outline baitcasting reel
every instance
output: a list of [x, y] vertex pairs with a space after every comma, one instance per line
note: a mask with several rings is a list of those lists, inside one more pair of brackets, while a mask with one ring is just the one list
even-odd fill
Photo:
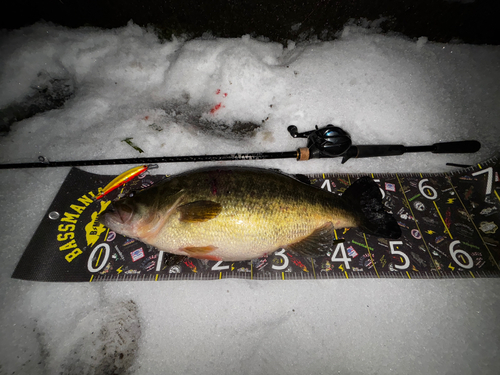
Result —
[[292, 125], [287, 128], [288, 131], [293, 138], [307, 138], [308, 140], [306, 148], [299, 148], [297, 160], [307, 160], [313, 158], [321, 158], [342, 156], [352, 145], [350, 135], [339, 127], [330, 124], [320, 129], [317, 125], [315, 130], [299, 133], [296, 126]]

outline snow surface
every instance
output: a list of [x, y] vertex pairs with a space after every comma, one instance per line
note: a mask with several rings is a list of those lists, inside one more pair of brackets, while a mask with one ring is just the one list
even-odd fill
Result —
[[[346, 27], [336, 41], [279, 44], [246, 36], [236, 39], [215, 39], [210, 36], [189, 41], [182, 37], [161, 43], [154, 34], [133, 24], [116, 30], [72, 29], [42, 23], [0, 35], [0, 109], [25, 100], [52, 80], [65, 81], [74, 93], [64, 106], [13, 124], [10, 133], [0, 139], [0, 162], [30, 162], [42, 155], [53, 161], [61, 160], [295, 150], [306, 143], [288, 136], [287, 125], [294, 124], [302, 131], [332, 123], [351, 133], [354, 144], [394, 144], [417, 145], [468, 139], [477, 139], [483, 144], [479, 153], [462, 155], [410, 154], [396, 157], [351, 160], [342, 166], [339, 159], [251, 161], [161, 165], [159, 172], [171, 174], [198, 166], [239, 164], [278, 168], [291, 173], [336, 172], [435, 172], [453, 170], [444, 163], [474, 164], [497, 153], [500, 136], [500, 47], [431, 43], [423, 36], [417, 40], [379, 34], [376, 28]], [[0, 195], [1, 281], [0, 374], [192, 374], [473, 374], [497, 374], [500, 338], [500, 280], [399, 280], [255, 281], [241, 280], [67, 284], [26, 282], [9, 278], [69, 169], [1, 170]], [[93, 173], [120, 174], [127, 166], [85, 167]], [[128, 137], [145, 152], [141, 154], [121, 140]]]

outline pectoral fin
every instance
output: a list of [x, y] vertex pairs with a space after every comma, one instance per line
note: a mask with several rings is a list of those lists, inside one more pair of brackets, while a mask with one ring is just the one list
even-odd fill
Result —
[[297, 242], [288, 245], [284, 247], [301, 256], [317, 256], [324, 255], [328, 251], [332, 249], [332, 245], [344, 241], [343, 239], [335, 240], [334, 231], [334, 227], [331, 222], [327, 222], [322, 226], [318, 228], [307, 237]]
[[188, 203], [176, 208], [180, 212], [180, 216], [179, 220], [183, 222], [202, 222], [210, 220], [216, 217], [222, 210], [222, 205], [219, 203], [207, 200], [201, 200]]

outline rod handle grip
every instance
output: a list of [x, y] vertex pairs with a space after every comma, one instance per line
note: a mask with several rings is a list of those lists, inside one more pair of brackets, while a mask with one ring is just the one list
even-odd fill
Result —
[[393, 156], [405, 154], [406, 150], [403, 145], [361, 145], [359, 146], [354, 146], [357, 152], [356, 155], [353, 155], [354, 157], [359, 158], [381, 156]]
[[474, 153], [478, 151], [481, 147], [481, 143], [475, 140], [465, 140], [467, 141], [444, 142], [433, 144], [433, 148], [432, 152], [435, 153]]

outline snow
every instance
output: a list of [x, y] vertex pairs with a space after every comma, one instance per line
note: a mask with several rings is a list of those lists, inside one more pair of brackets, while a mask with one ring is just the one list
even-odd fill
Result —
[[[425, 36], [413, 41], [398, 35], [382, 35], [374, 28], [347, 26], [335, 41], [290, 42], [285, 46], [259, 38], [215, 39], [209, 35], [192, 41], [181, 36], [161, 43], [153, 33], [134, 24], [115, 30], [71, 29], [42, 23], [0, 35], [0, 109], [33, 98], [38, 88], [55, 87], [55, 82], [63, 82], [74, 94], [63, 106], [13, 124], [9, 133], [0, 139], [0, 163], [36, 161], [40, 154], [53, 161], [63, 160], [272, 151], [290, 151], [306, 146], [302, 139], [293, 139], [285, 129], [292, 123], [303, 132], [332, 122], [350, 133], [354, 144], [393, 144], [418, 145], [469, 139], [479, 140], [483, 146], [477, 154], [408, 154], [391, 158], [353, 159], [342, 165], [340, 159], [216, 162], [220, 165], [240, 164], [276, 168], [295, 173], [334, 172], [436, 172], [452, 170], [445, 162], [473, 164], [497, 154], [500, 137], [500, 46], [431, 43]], [[1, 279], [0, 374], [70, 373], [75, 374], [187, 374], [265, 374], [383, 374], [496, 374], [500, 339], [500, 280], [398, 280], [262, 281], [240, 280], [66, 284], [28, 282], [9, 278], [69, 169], [53, 169], [1, 170], [0, 197]], [[209, 163], [162, 164], [158, 173], [174, 173]], [[127, 166], [85, 167], [93, 173], [120, 174]], [[121, 140], [128, 137], [145, 152], [141, 154]]]

